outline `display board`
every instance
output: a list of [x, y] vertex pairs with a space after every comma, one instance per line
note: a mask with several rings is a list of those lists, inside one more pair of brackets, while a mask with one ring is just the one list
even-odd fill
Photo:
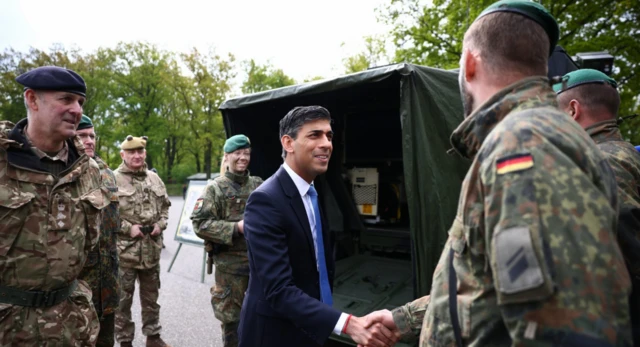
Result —
[[198, 237], [193, 230], [193, 225], [190, 217], [197, 200], [202, 194], [208, 182], [209, 181], [190, 181], [187, 192], [185, 201], [182, 212], [175, 235], [174, 241], [175, 240], [181, 243], [186, 243], [198, 246], [204, 246], [204, 240]]

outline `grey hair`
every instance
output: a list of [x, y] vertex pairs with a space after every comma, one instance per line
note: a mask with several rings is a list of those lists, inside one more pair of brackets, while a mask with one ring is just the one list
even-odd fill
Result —
[[[296, 139], [299, 131], [305, 123], [312, 121], [323, 119], [326, 120], [331, 121], [331, 116], [328, 110], [321, 106], [298, 106], [289, 111], [279, 122], [279, 132], [280, 138], [286, 135], [290, 136], [294, 140]], [[286, 158], [286, 152], [283, 147], [282, 154], [282, 159]]]

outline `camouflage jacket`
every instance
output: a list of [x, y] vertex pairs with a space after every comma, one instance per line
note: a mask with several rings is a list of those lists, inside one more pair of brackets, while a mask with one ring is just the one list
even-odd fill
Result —
[[102, 179], [102, 189], [110, 198], [110, 204], [101, 211], [100, 235], [97, 247], [92, 250], [89, 254], [83, 270], [79, 277], [87, 282], [92, 291], [94, 306], [99, 316], [108, 315], [114, 313], [119, 304], [118, 256], [116, 244], [117, 234], [120, 228], [119, 205], [115, 176], [102, 159], [95, 156], [95, 160], [100, 168]]
[[238, 221], [242, 220], [248, 196], [263, 182], [258, 176], [237, 175], [227, 171], [224, 176], [219, 176], [207, 185], [202, 195], [196, 203], [191, 218], [196, 234], [207, 242], [213, 242], [222, 250], [213, 257], [216, 269], [224, 272], [242, 275], [249, 275], [249, 268], [246, 241], [243, 235], [238, 233], [236, 225]]
[[116, 178], [120, 208], [121, 227], [117, 242], [120, 267], [147, 269], [155, 267], [159, 262], [163, 239], [161, 234], [157, 236], [145, 235], [141, 238], [132, 239], [130, 235], [131, 226], [135, 224], [150, 226], [157, 223], [161, 230], [166, 229], [170, 202], [163, 182], [157, 174], [147, 169], [146, 164], [140, 170], [132, 171], [123, 162], [114, 172]]
[[[100, 173], [97, 163], [86, 155], [81, 142], [77, 137], [67, 141], [69, 150], [68, 167], [56, 178], [45, 170], [39, 159], [33, 152], [23, 133], [28, 120], [24, 119], [14, 126], [11, 122], [0, 122], [0, 286], [13, 288], [24, 291], [50, 291], [65, 287], [78, 278], [89, 252], [98, 242], [100, 210], [109, 204], [108, 198], [100, 188]], [[26, 307], [0, 302], [0, 345], [41, 346], [46, 344], [59, 346], [93, 345], [97, 336], [96, 314], [91, 303], [91, 291], [83, 280], [79, 282], [69, 298], [56, 305], [47, 307]]]
[[615, 178], [604, 157], [580, 126], [557, 108], [556, 96], [545, 77], [524, 79], [497, 93], [460, 124], [451, 137], [454, 148], [462, 155], [473, 160], [462, 186], [457, 215], [449, 232], [449, 237], [434, 273], [430, 295], [393, 310], [394, 321], [406, 335], [420, 334], [420, 346], [456, 346], [449, 309], [449, 260], [452, 253], [457, 282], [457, 314], [464, 345], [473, 346], [574, 345], [631, 345], [628, 300], [630, 282], [615, 236], [617, 205]]
[[607, 159], [615, 174], [618, 187], [618, 194], [620, 206], [620, 216], [618, 230], [619, 243], [630, 271], [635, 280], [640, 284], [640, 155], [633, 145], [623, 139], [615, 119], [595, 124], [585, 129], [596, 143]]

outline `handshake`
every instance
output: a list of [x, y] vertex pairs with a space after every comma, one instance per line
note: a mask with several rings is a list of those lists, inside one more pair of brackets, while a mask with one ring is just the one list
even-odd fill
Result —
[[363, 317], [350, 316], [343, 329], [343, 332], [350, 336], [358, 345], [358, 347], [366, 347], [370, 346], [377, 347], [381, 347], [394, 346], [401, 336], [400, 332], [393, 320], [392, 313], [388, 310], [379, 310], [371, 313]]

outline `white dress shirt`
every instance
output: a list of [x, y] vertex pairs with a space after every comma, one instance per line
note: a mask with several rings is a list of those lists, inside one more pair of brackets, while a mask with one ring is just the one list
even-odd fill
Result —
[[[317, 234], [315, 218], [312, 204], [310, 196], [308, 195], [308, 191], [312, 183], [311, 184], [307, 182], [296, 173], [285, 163], [283, 163], [283, 167], [292, 179], [302, 198], [303, 204], [305, 208], [312, 235], [313, 241], [314, 251], [316, 258], [316, 264], [318, 267], [317, 260], [318, 259], [317, 252], [317, 248], [316, 244], [317, 238]], [[342, 313], [334, 328], [334, 334], [341, 335], [342, 330], [349, 314]]]

